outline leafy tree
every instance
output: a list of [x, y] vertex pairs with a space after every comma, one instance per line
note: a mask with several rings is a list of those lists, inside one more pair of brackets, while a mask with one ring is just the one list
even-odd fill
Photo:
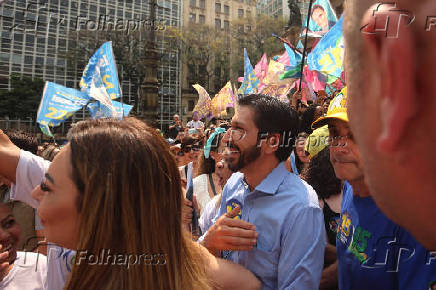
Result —
[[33, 79], [29, 77], [14, 74], [10, 76], [11, 86], [13, 88], [9, 91], [0, 91], [0, 117], [8, 117], [11, 119], [24, 119], [31, 118], [35, 120], [39, 104], [43, 93], [44, 83], [41, 79]]
[[[239, 74], [243, 71], [243, 48], [246, 48], [253, 67], [265, 52], [269, 57], [281, 53], [283, 50], [283, 43], [273, 36], [273, 34], [282, 35], [285, 30], [287, 22], [283, 17], [273, 17], [265, 15], [259, 15], [254, 18], [247, 18], [232, 22], [231, 29], [231, 33], [234, 44], [232, 48], [234, 51], [232, 61], [232, 72]], [[232, 75], [233, 78], [243, 75]]]
[[218, 89], [212, 82], [222, 84], [229, 80], [224, 78], [229, 76], [229, 67], [230, 57], [229, 59], [231, 38], [224, 32], [209, 26], [200, 24], [192, 24], [181, 29], [176, 28], [172, 28], [167, 31], [168, 38], [166, 46], [178, 48], [181, 53], [182, 60], [182, 64], [187, 72], [188, 81], [189, 85], [199, 82], [208, 92]]

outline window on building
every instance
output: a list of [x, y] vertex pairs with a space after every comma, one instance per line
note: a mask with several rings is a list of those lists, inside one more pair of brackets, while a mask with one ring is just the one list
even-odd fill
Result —
[[238, 31], [241, 33], [245, 32], [244, 31], [244, 26], [242, 25], [238, 25]]
[[248, 25], [247, 24], [246, 29], [248, 32], [251, 31], [251, 27], [252, 26]]
[[215, 19], [215, 28], [217, 29], [221, 29], [221, 19]]
[[190, 0], [190, 7], [195, 7], [196, 5], [196, 0]]
[[231, 30], [230, 29], [229, 21], [225, 20], [224, 21], [224, 29], [227, 31]]
[[247, 18], [250, 18], [251, 16], [251, 11], [249, 10], [247, 10], [246, 13]]
[[201, 24], [205, 24], [205, 15], [199, 15], [199, 23]]
[[228, 5], [224, 5], [224, 14], [229, 15], [229, 6]]
[[238, 16], [239, 18], [243, 18], [244, 16], [244, 10], [240, 8], [239, 10], [238, 8]]
[[221, 4], [220, 3], [216, 3], [215, 5], [215, 9], [216, 11], [214, 12], [218, 13], [221, 13]]
[[205, 0], [199, 0], [199, 6], [201, 9], [205, 9]]
[[190, 13], [189, 18], [189, 22], [191, 23], [195, 23], [196, 21], [196, 14], [192, 13]]

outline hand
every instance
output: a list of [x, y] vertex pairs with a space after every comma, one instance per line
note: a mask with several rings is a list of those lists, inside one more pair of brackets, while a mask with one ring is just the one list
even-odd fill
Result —
[[[7, 275], [8, 274], [9, 262], [7, 262], [7, 260], [9, 256], [9, 252], [7, 251], [0, 253], [0, 281], [4, 281], [3, 280]], [[0, 245], [0, 252], [3, 247], [4, 246]]]
[[217, 251], [222, 250], [247, 251], [252, 250], [257, 241], [258, 234], [256, 231], [256, 227], [252, 224], [242, 220], [232, 219], [237, 216], [240, 211], [240, 206], [238, 206], [229, 213], [225, 214], [219, 218], [213, 226], [209, 230], [203, 241], [203, 244], [211, 253], [216, 254]]

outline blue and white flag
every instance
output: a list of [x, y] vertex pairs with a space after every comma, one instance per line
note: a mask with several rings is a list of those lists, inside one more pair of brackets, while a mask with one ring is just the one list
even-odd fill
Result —
[[42, 98], [37, 113], [37, 122], [40, 126], [42, 131], [46, 134], [50, 136], [51, 133], [49, 127], [54, 127], [59, 125], [88, 103], [90, 100], [89, 96], [75, 89], [69, 88], [50, 82], [46, 82], [44, 89]]
[[104, 115], [104, 111], [101, 110], [101, 106], [99, 102], [95, 102], [87, 104], [87, 109], [88, 109], [93, 119], [97, 119], [103, 117], [109, 117], [118, 118], [127, 117], [133, 107], [132, 105], [124, 104], [121, 103], [116, 101], [112, 101], [112, 104], [115, 109], [115, 114], [111, 116], [106, 116]]
[[80, 83], [81, 92], [82, 91], [101, 103], [101, 110], [104, 114], [104, 116], [109, 117], [115, 114], [111, 100], [120, 98], [122, 94], [119, 82], [116, 65], [111, 42], [106, 42], [98, 49], [90, 59], [83, 73]]
[[239, 94], [253, 94], [257, 93], [260, 82], [258, 78], [256, 77], [255, 72], [248, 57], [248, 55], [246, 50], [244, 47], [244, 79], [238, 91]]
[[344, 53], [345, 49], [343, 35], [343, 14], [340, 19], [332, 29], [325, 35], [323, 37], [313, 50], [308, 56], [307, 62], [310, 70], [314, 71], [318, 71], [326, 75], [335, 77], [340, 78], [344, 68], [343, 62], [344, 58]]
[[290, 67], [296, 67], [297, 65], [301, 65], [302, 59], [302, 55], [298, 52], [294, 51], [290, 46], [285, 43], [284, 46], [288, 55], [289, 59]]

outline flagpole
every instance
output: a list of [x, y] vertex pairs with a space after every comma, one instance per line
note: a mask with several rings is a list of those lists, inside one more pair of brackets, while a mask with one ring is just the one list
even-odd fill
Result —
[[301, 91], [302, 82], [304, 66], [306, 54], [307, 43], [309, 27], [312, 6], [313, 0], [310, 0], [309, 5], [308, 13], [307, 17], [306, 28], [306, 32], [303, 50], [302, 60], [301, 67], [301, 73], [299, 86], [298, 91]]

